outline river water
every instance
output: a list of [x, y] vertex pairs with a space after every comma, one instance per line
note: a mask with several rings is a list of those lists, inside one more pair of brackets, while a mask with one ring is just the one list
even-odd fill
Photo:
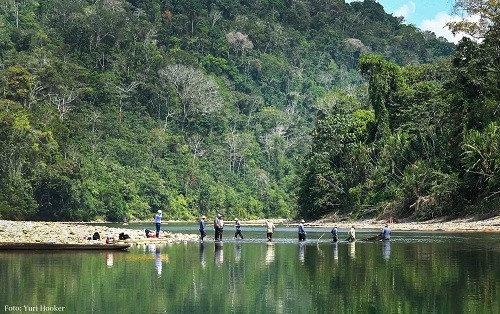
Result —
[[[346, 243], [346, 230], [340, 230], [341, 241], [332, 244], [328, 228], [309, 228], [307, 242], [297, 242], [295, 227], [277, 227], [272, 244], [267, 242], [264, 227], [242, 227], [244, 240], [233, 240], [234, 229], [225, 227], [223, 243], [188, 243], [165, 245], [138, 245], [124, 252], [0, 252], [0, 312], [33, 313], [43, 312], [88, 313], [500, 313], [500, 233], [393, 232], [392, 241]], [[196, 233], [196, 225], [164, 225], [165, 230], [186, 233]], [[358, 239], [377, 234], [378, 230], [358, 231]], [[143, 224], [126, 227], [144, 228]], [[213, 238], [213, 232], [209, 232], [209, 238]]]

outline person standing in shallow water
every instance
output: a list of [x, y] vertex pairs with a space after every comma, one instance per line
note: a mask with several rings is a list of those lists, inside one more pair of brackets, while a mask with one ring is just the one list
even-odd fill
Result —
[[202, 216], [199, 222], [200, 240], [202, 244], [204, 240], [204, 237], [206, 236], [205, 227], [205, 221], [206, 217], [204, 216]]
[[156, 238], [159, 238], [161, 228], [162, 212], [161, 210], [158, 210], [156, 215], [155, 216], [155, 220], [156, 234]]
[[272, 240], [273, 235], [275, 228], [275, 224], [267, 219], [265, 220], [267, 232], [267, 238], [270, 243]]
[[387, 226], [389, 225], [385, 225], [380, 234], [379, 233], [379, 238], [382, 240], [390, 240], [391, 234], [391, 229]]
[[356, 237], [355, 231], [355, 227], [353, 225], [350, 229], [349, 233], [348, 231], [348, 236], [347, 241], [351, 242], [355, 241]]
[[305, 241], [306, 239], [306, 232], [304, 228], [303, 223], [305, 223], [306, 222], [302, 219], [298, 225], [298, 235], [299, 241]]
[[223, 217], [225, 217], [221, 214], [218, 214], [215, 220], [215, 236], [216, 236], [215, 240], [218, 241], [222, 241], [222, 237], [224, 224]]
[[221, 214], [221, 216], [219, 220], [220, 231], [219, 238], [221, 242], [222, 240], [223, 231], [224, 225], [224, 215]]
[[334, 226], [331, 231], [332, 237], [332, 242], [337, 242], [338, 240], [338, 231], [337, 226]]
[[240, 222], [238, 218], [235, 218], [235, 229], [236, 229], [234, 237], [236, 240], [238, 237], [238, 236], [242, 239], [244, 239], [241, 232], [241, 226]]
[[219, 240], [219, 236], [221, 232], [220, 231], [220, 223], [219, 221], [221, 217], [221, 215], [222, 214], [218, 213], [215, 218], [214, 221], [214, 235], [215, 241], [217, 241]]

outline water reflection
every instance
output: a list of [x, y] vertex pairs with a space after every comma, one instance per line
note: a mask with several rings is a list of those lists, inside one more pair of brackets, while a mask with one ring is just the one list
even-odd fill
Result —
[[162, 264], [161, 251], [159, 246], [157, 246], [155, 250], [155, 266], [158, 277], [161, 277], [162, 273]]
[[205, 269], [206, 265], [205, 249], [205, 245], [202, 241], [199, 245], [199, 257], [202, 268]]
[[237, 242], [235, 245], [235, 262], [238, 263], [240, 262], [241, 258], [241, 242]]
[[[321, 242], [317, 245], [313, 240], [303, 244], [296, 243], [294, 228], [287, 243], [280, 238], [272, 247], [263, 240], [253, 242], [245, 239], [245, 255], [235, 241], [223, 243], [227, 260], [218, 267], [211, 242], [168, 245], [142, 245], [130, 247], [129, 252], [88, 253], [84, 252], [0, 252], [0, 304], [39, 304], [45, 300], [59, 306], [67, 306], [65, 313], [110, 313], [129, 312], [140, 305], [140, 313], [213, 313], [221, 311], [235, 313], [387, 313], [396, 312], [415, 313], [496, 313], [500, 303], [499, 292], [500, 233], [454, 235], [435, 232], [430, 234], [406, 233], [404, 241], [400, 238], [385, 242], [370, 243], [360, 242], [355, 253], [356, 244]], [[165, 268], [158, 280], [155, 265], [161, 261]], [[107, 261], [116, 260], [111, 269], [107, 268]], [[216, 251], [221, 262], [222, 246]], [[390, 256], [393, 242], [396, 255]], [[240, 255], [238, 264], [232, 254]], [[386, 265], [377, 265], [376, 260]], [[305, 249], [309, 256], [305, 260]], [[173, 259], [169, 268], [169, 257]], [[204, 270], [200, 264], [207, 264]]]
[[332, 246], [332, 248], [334, 260], [338, 262], [338, 243], [336, 242], [334, 242]]
[[215, 263], [218, 267], [222, 266], [223, 262], [223, 243], [221, 242], [216, 242], [215, 245]]
[[391, 251], [391, 245], [389, 240], [385, 240], [387, 241], [382, 241], [382, 253], [383, 257], [385, 260], [389, 260]]
[[106, 254], [106, 264], [108, 268], [114, 267], [113, 266], [113, 253], [110, 252]]
[[355, 259], [356, 257], [355, 246], [355, 242], [350, 242], [349, 244], [348, 242], [349, 252], [349, 256], [351, 259]]
[[303, 243], [299, 243], [299, 260], [303, 265], [305, 261], [305, 244]]
[[267, 245], [267, 249], [265, 259], [265, 264], [268, 265], [275, 261], [275, 248], [274, 243], [270, 242], [268, 242]]

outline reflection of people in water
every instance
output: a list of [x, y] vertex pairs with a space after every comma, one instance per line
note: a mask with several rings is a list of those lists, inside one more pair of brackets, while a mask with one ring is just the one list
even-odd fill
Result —
[[162, 273], [162, 266], [161, 251], [159, 246], [157, 246], [155, 252], [155, 265], [158, 277], [161, 277]]
[[352, 242], [348, 244], [349, 248], [349, 254], [350, 258], [355, 259], [356, 255], [355, 257], [355, 242]]
[[268, 265], [275, 261], [275, 248], [273, 243], [272, 242], [268, 242], [266, 254], [265, 260], [265, 264]]
[[336, 242], [334, 243], [333, 243], [332, 247], [334, 260], [337, 261], [338, 261], [338, 243]]
[[110, 252], [106, 254], [106, 264], [108, 268], [111, 268], [113, 265], [113, 253]]
[[218, 242], [216, 243], [215, 244], [215, 264], [220, 267], [223, 263], [223, 246], [222, 242]]
[[299, 243], [299, 261], [302, 263], [306, 262], [305, 261], [305, 244], [303, 243]]
[[240, 262], [241, 258], [241, 242], [237, 242], [235, 246], [235, 261], [236, 263]]
[[390, 241], [383, 241], [382, 244], [382, 253], [383, 257], [385, 260], [389, 260], [391, 251], [391, 246]]
[[204, 243], [200, 243], [199, 250], [199, 255], [200, 261], [202, 268], [205, 268], [206, 264], [205, 249]]

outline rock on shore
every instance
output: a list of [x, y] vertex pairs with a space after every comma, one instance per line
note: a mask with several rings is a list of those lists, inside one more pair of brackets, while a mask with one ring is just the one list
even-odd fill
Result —
[[116, 242], [120, 233], [128, 234], [130, 238], [127, 242], [136, 243], [142, 242], [155, 243], [174, 243], [192, 241], [197, 241], [198, 235], [173, 233], [162, 231], [159, 239], [149, 239], [145, 237], [144, 230], [129, 229], [123, 228], [111, 228], [106, 226], [90, 225], [78, 223], [46, 222], [22, 221], [14, 221], [0, 220], [0, 242], [11, 242], [38, 243], [49, 242], [67, 244], [85, 244], [90, 242], [95, 243], [97, 242], [87, 240], [96, 232], [100, 233], [101, 239], [99, 242], [105, 243], [106, 236], [112, 237]]

